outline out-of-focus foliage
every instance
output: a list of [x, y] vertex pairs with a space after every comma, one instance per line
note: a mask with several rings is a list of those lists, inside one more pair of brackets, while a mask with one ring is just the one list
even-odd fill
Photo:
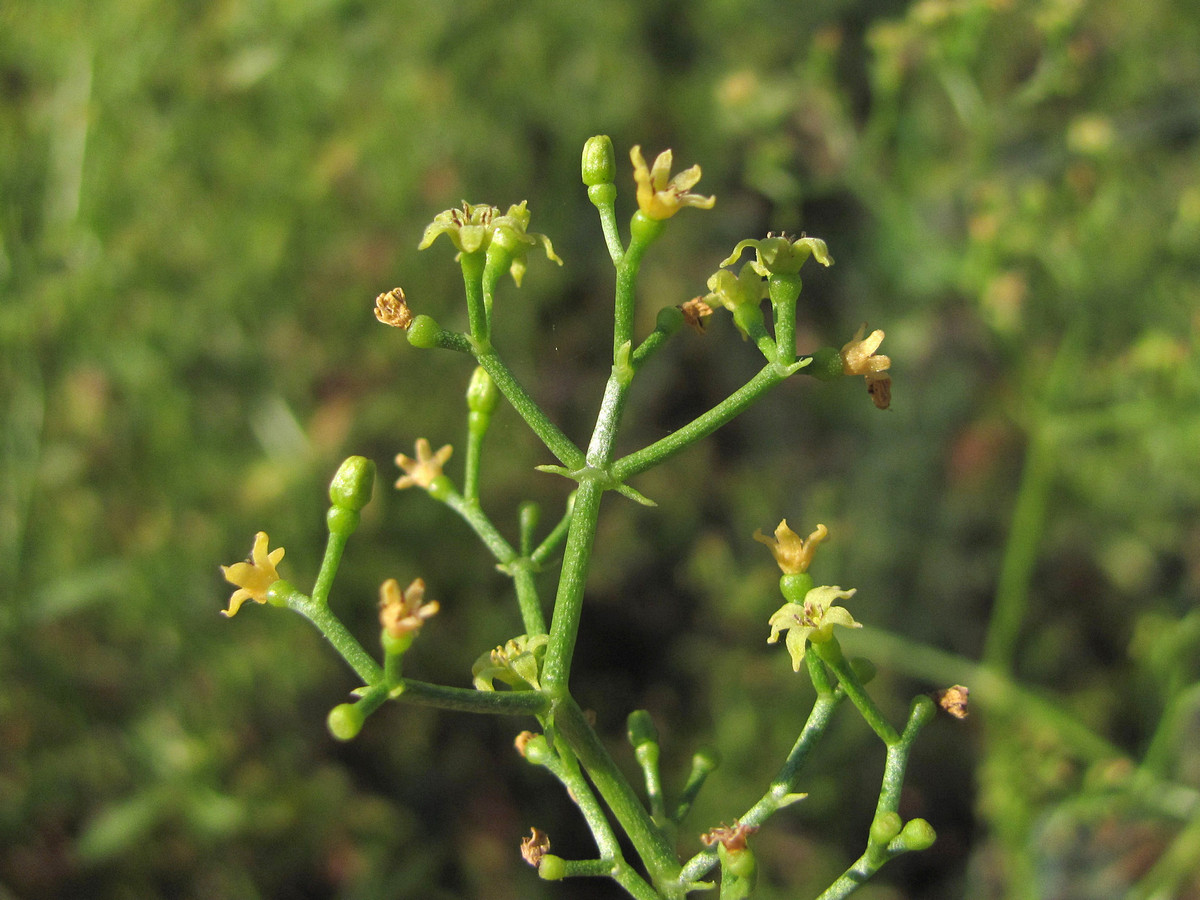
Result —
[[[542, 886], [516, 854], [518, 838], [537, 823], [567, 856], [591, 853], [575, 812], [509, 749], [513, 725], [398, 706], [376, 717], [352, 745], [334, 746], [323, 716], [356, 685], [297, 617], [253, 607], [227, 623], [217, 565], [244, 557], [257, 529], [288, 548], [286, 578], [312, 579], [322, 541], [323, 485], [346, 454], [369, 455], [384, 473], [333, 595], [368, 637], [378, 583], [422, 575], [443, 607], [410, 665], [432, 681], [468, 685], [471, 659], [514, 633], [515, 610], [463, 527], [430, 503], [386, 489], [391, 457], [425, 435], [437, 445], [459, 439], [468, 368], [449, 354], [417, 353], [371, 317], [371, 298], [401, 282], [416, 311], [461, 324], [460, 284], [445, 248], [414, 252], [424, 224], [457, 201], [528, 204], [567, 266], [532, 265], [522, 289], [497, 298], [497, 344], [558, 421], [579, 439], [603, 377], [610, 269], [578, 176], [578, 148], [595, 132], [701, 164], [716, 210], [679, 219], [644, 268], [645, 317], [696, 294], [736, 240], [785, 228], [826, 238], [838, 265], [805, 279], [801, 349], [844, 342], [864, 319], [887, 330], [895, 384], [893, 411], [878, 414], [855, 379], [828, 388], [798, 379], [715, 440], [639, 480], [657, 511], [607, 501], [578, 658], [577, 693], [615, 738], [629, 709], [647, 705], [681, 767], [698, 740], [714, 740], [726, 759], [689, 821], [696, 833], [751, 803], [796, 734], [807, 698], [784, 653], [765, 647], [775, 566], [749, 535], [780, 520], [829, 523], [834, 538], [817, 578], [859, 587], [866, 653], [872, 625], [1017, 675], [1152, 772], [1186, 790], [1200, 789], [1195, 733], [1200, 577], [1200, 350], [1200, 14], [1185, 0], [925, 0], [916, 4], [829, 2], [366, 3], [334, 1], [191, 4], [67, 1], [0, 5], [0, 889], [20, 897], [614, 897], [609, 885]], [[911, 776], [913, 814], [931, 819], [942, 839], [870, 888], [870, 897], [1123, 896], [1148, 871], [1180, 896], [1197, 896], [1178, 815], [1052, 729], [1005, 713], [977, 688], [979, 712], [966, 728], [934, 727]], [[880, 764], [868, 735], [847, 727], [822, 748], [805, 801], [756, 837], [766, 899], [812, 893], [859, 853]], [[680, 423], [752, 372], [753, 355], [725, 320], [662, 356], [630, 410], [630, 446]], [[545, 460], [501, 410], [484, 492], [496, 511], [532, 495], [556, 511], [567, 488], [529, 469]], [[879, 661], [878, 696], [906, 697], [898, 678], [931, 679], [916, 654]]]

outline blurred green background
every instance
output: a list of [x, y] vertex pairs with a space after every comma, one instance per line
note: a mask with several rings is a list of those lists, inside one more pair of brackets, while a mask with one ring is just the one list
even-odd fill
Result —
[[[467, 365], [455, 355], [417, 351], [371, 316], [374, 295], [402, 284], [415, 310], [462, 328], [461, 285], [447, 245], [415, 253], [424, 224], [458, 201], [531, 204], [533, 230], [551, 235], [565, 268], [533, 259], [523, 288], [497, 298], [497, 345], [556, 421], [581, 442], [604, 379], [612, 271], [577, 173], [583, 140], [607, 132], [618, 148], [623, 216], [633, 211], [628, 146], [701, 164], [716, 210], [680, 214], [643, 269], [642, 333], [660, 307], [694, 297], [736, 240], [782, 229], [824, 237], [838, 264], [806, 273], [800, 349], [845, 342], [863, 320], [886, 330], [895, 383], [892, 411], [875, 411], [857, 378], [830, 387], [798, 376], [724, 433], [637, 480], [659, 509], [606, 500], [573, 685], [619, 756], [624, 715], [649, 707], [663, 732], [668, 784], [678, 786], [695, 745], [715, 742], [726, 760], [683, 833], [688, 854], [700, 832], [753, 803], [796, 736], [811, 697], [782, 650], [764, 645], [777, 572], [752, 530], [827, 522], [835, 538], [817, 562], [817, 580], [859, 587], [853, 614], [869, 626], [844, 642], [880, 664], [874, 692], [898, 720], [912, 693], [960, 681], [973, 687], [974, 716], [929, 727], [912, 765], [903, 813], [928, 817], [941, 834], [935, 848], [886, 868], [864, 898], [1200, 897], [1200, 467], [1200, 13], [1190, 0], [925, 0], [489, 2], [17, 0], [0, 8], [0, 898], [596, 898], [620, 896], [607, 882], [542, 885], [517, 856], [518, 840], [537, 824], [565, 857], [595, 852], [561, 790], [510, 748], [520, 724], [392, 705], [347, 746], [328, 738], [323, 717], [356, 683], [300, 617], [253, 605], [228, 622], [218, 565], [244, 558], [258, 529], [287, 548], [284, 575], [306, 587], [320, 562], [327, 478], [351, 452], [377, 460], [382, 477], [335, 586], [334, 604], [367, 643], [379, 581], [424, 576], [444, 611], [423, 634], [407, 668], [424, 679], [466, 686], [472, 659], [520, 630], [514, 603], [463, 525], [421, 494], [391, 492], [394, 453], [461, 440]], [[882, 749], [847, 710], [805, 777], [810, 797], [757, 836], [765, 900], [811, 896], [860, 853], [878, 789]], [[675, 428], [740, 384], [758, 365], [725, 318], [702, 339], [682, 334], [644, 375], [628, 414], [627, 450]], [[517, 501], [533, 497], [556, 520], [567, 487], [530, 467], [547, 461], [510, 412], [498, 414], [484, 476], [487, 508], [511, 536]]]

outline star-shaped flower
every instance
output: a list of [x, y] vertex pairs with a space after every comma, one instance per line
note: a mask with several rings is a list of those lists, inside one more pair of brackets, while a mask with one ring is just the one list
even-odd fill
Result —
[[831, 640], [834, 625], [853, 628], [862, 627], [844, 607], [833, 606], [834, 601], [850, 599], [855, 593], [855, 589], [844, 590], [836, 586], [822, 586], [811, 589], [806, 595], [803, 603], [787, 603], [770, 617], [771, 634], [767, 641], [774, 644], [782, 631], [788, 631], [785, 643], [792, 660], [794, 670], [799, 671], [809, 642], [820, 643]]
[[540, 672], [549, 639], [547, 635], [522, 635], [508, 641], [503, 645], [481, 655], [472, 666], [473, 681], [476, 689], [483, 691], [496, 691], [494, 681], [498, 680], [517, 690], [540, 690]]
[[411, 582], [407, 589], [402, 592], [396, 579], [389, 579], [382, 584], [380, 590], [380, 610], [379, 614], [381, 626], [393, 638], [417, 634], [426, 620], [438, 613], [440, 606], [438, 602], [424, 602], [425, 586], [423, 579], [417, 578]]
[[269, 536], [264, 532], [257, 532], [249, 562], [239, 562], [227, 567], [222, 565], [222, 572], [226, 580], [239, 588], [231, 595], [229, 608], [221, 612], [228, 618], [236, 614], [244, 602], [251, 599], [259, 603], [267, 603], [267, 591], [276, 581], [280, 580], [276, 567], [286, 552], [282, 547], [268, 552]]
[[756, 530], [753, 536], [755, 540], [768, 546], [784, 574], [795, 574], [807, 572], [810, 565], [817, 546], [828, 537], [828, 529], [820, 523], [807, 539], [802, 539], [788, 526], [784, 518], [775, 530], [773, 539]]
[[419, 250], [427, 249], [441, 234], [446, 234], [460, 252], [472, 253], [486, 247], [491, 238], [493, 218], [499, 215], [499, 210], [495, 207], [484, 204], [470, 204], [464, 201], [461, 208], [446, 210], [436, 215], [432, 223], [426, 228], [421, 241], [418, 245]]
[[656, 157], [652, 167], [647, 167], [639, 145], [632, 148], [630, 154], [637, 186], [637, 202], [642, 213], [650, 219], [659, 220], [670, 218], [682, 208], [688, 206], [709, 209], [715, 204], [715, 196], [706, 197], [689, 192], [701, 178], [700, 165], [694, 165], [671, 178], [672, 152], [669, 148]]
[[728, 266], [738, 259], [746, 248], [753, 248], [757, 256], [752, 265], [761, 276], [768, 277], [772, 274], [797, 274], [808, 257], [813, 256], [825, 267], [834, 263], [823, 240], [802, 236], [794, 241], [784, 234], [777, 236], [769, 233], [765, 239], [747, 239], [738, 243], [729, 257], [721, 263], [722, 268]]
[[411, 458], [403, 454], [398, 454], [395, 459], [396, 463], [406, 474], [398, 479], [395, 484], [396, 489], [403, 489], [419, 486], [427, 490], [431, 488], [435, 480], [442, 476], [444, 465], [452, 455], [453, 449], [451, 445], [444, 445], [435, 454], [431, 450], [431, 445], [427, 439], [419, 438], [415, 445], [416, 459]]

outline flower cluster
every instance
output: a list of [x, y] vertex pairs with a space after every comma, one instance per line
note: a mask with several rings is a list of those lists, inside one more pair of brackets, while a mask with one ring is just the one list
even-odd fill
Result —
[[515, 283], [520, 286], [526, 268], [525, 255], [529, 248], [541, 244], [549, 259], [561, 266], [564, 262], [555, 254], [551, 241], [545, 234], [527, 232], [531, 216], [526, 201], [511, 205], [503, 216], [497, 207], [483, 204], [469, 204], [464, 201], [461, 208], [450, 209], [438, 214], [425, 230], [417, 249], [425, 249], [444, 233], [461, 253], [471, 254], [487, 250], [491, 255], [504, 260]]

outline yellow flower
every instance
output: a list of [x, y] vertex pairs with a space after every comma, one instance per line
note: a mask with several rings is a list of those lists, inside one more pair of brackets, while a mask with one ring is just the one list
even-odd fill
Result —
[[806, 572], [810, 565], [817, 546], [828, 537], [828, 529], [820, 523], [807, 539], [801, 539], [798, 534], [791, 530], [784, 519], [775, 530], [774, 540], [757, 529], [753, 536], [755, 540], [768, 546], [784, 574], [796, 574]]
[[844, 607], [831, 605], [837, 600], [849, 599], [856, 593], [855, 589], [844, 590], [836, 586], [820, 586], [808, 591], [802, 604], [788, 602], [770, 617], [771, 634], [768, 639], [768, 643], [776, 643], [782, 630], [788, 632], [785, 643], [793, 662], [794, 671], [798, 671], [805, 655], [807, 642], [822, 643], [832, 639], [832, 630], [835, 625], [853, 628], [862, 627]]
[[886, 334], [881, 330], [875, 330], [865, 337], [866, 326], [864, 323], [858, 330], [853, 338], [840, 351], [844, 375], [862, 375], [867, 376], [887, 370], [890, 366], [890, 358], [885, 355], [877, 355], [876, 353]]
[[442, 476], [443, 467], [454, 451], [451, 445], [442, 446], [436, 453], [432, 453], [429, 441], [421, 437], [415, 443], [416, 460], [403, 454], [397, 454], [395, 462], [406, 474], [395, 482], [396, 489], [405, 489], [416, 485], [429, 490], [436, 479]]
[[418, 578], [411, 582], [406, 590], [401, 591], [397, 580], [389, 579], [382, 584], [380, 590], [380, 622], [383, 629], [393, 638], [397, 638], [418, 632], [426, 620], [438, 613], [440, 606], [438, 602], [424, 602], [425, 586], [423, 579]]
[[885, 336], [884, 332], [878, 329], [865, 337], [866, 325], [860, 327], [851, 341], [844, 345], [840, 353], [843, 372], [847, 375], [864, 375], [869, 395], [878, 409], [886, 409], [890, 406], [891, 388], [891, 377], [885, 372], [891, 365], [890, 357], [876, 353]]
[[280, 578], [275, 568], [286, 552], [282, 547], [268, 552], [269, 536], [264, 532], [257, 532], [249, 562], [240, 562], [228, 567], [222, 566], [223, 575], [228, 582], [239, 588], [231, 595], [229, 608], [221, 612], [228, 617], [235, 615], [243, 603], [251, 599], [259, 603], [267, 603], [267, 590]]
[[701, 178], [701, 169], [697, 164], [670, 178], [672, 152], [669, 148], [658, 155], [652, 167], [648, 168], [638, 145], [631, 148], [630, 156], [634, 166], [634, 177], [637, 184], [637, 200], [641, 212], [650, 219], [659, 220], [670, 218], [686, 205], [710, 210], [715, 203], [715, 196], [706, 197], [689, 192]]

